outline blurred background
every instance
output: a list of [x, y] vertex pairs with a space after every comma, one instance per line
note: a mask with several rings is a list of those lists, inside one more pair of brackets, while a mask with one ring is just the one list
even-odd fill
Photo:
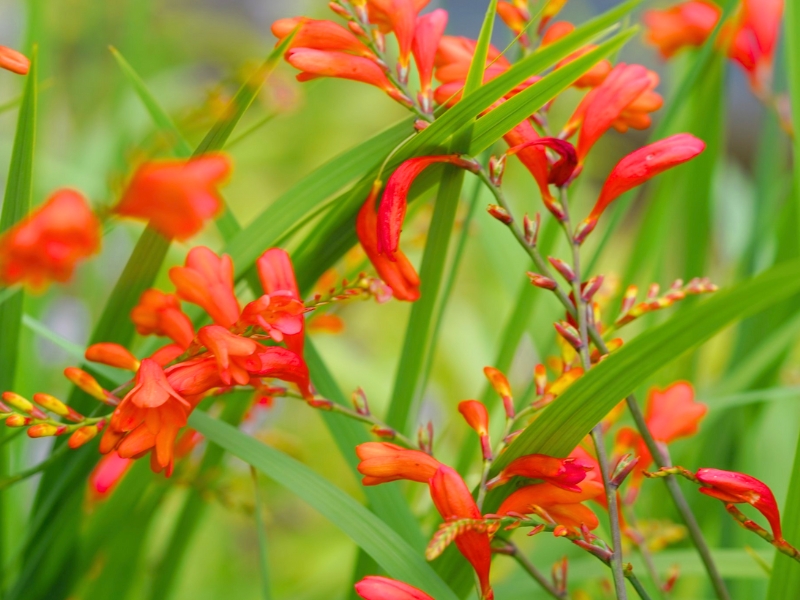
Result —
[[[324, 0], [29, 0], [0, 0], [0, 44], [29, 51], [38, 42], [42, 82], [34, 187], [35, 205], [61, 186], [79, 187], [97, 207], [114, 203], [133, 164], [168, 151], [107, 48], [114, 45], [143, 78], [192, 144], [200, 140], [238, 87], [273, 48], [272, 21], [296, 15], [330, 18]], [[691, 52], [665, 64], [639, 34], [621, 53], [618, 60], [643, 64], [663, 75], [659, 90], [668, 102], [679, 104], [684, 126], [704, 128], [718, 146], [698, 187], [661, 185], [626, 211], [594, 265], [611, 280], [668, 286], [673, 279], [707, 274], [722, 286], [743, 279], [793, 251], [794, 238], [780, 226], [793, 216], [786, 202], [791, 186], [787, 140], [772, 113], [761, 108], [739, 69], [722, 61], [714, 82], [704, 80], [688, 95], [676, 96], [677, 84], [691, 66]], [[774, 331], [782, 331], [793, 310], [789, 306], [723, 335], [659, 374], [654, 386], [690, 376], [712, 408], [698, 438], [674, 445], [674, 462], [746, 470], [766, 481], [783, 501], [800, 417], [793, 389], [800, 381], [790, 341], [734, 384], [726, 378], [744, 368], [740, 362]], [[246, 223], [313, 169], [406, 116], [404, 111], [374, 89], [349, 82], [326, 80], [299, 85], [291, 68], [282, 64], [225, 148], [235, 160], [235, 173], [224, 194], [239, 221]], [[453, 461], [463, 444], [478, 444], [454, 410], [460, 400], [479, 396], [484, 388], [482, 367], [495, 363], [502, 331], [526, 287], [526, 260], [510, 236], [480, 209], [469, 227], [465, 259], [457, 277], [419, 419], [435, 423], [437, 457]], [[231, 459], [225, 472], [203, 490], [204, 515], [169, 596], [176, 599], [260, 598], [251, 473], [245, 464]], [[356, 548], [342, 533], [278, 485], [262, 479], [275, 599], [324, 600], [348, 597]], [[384, 305], [357, 303], [334, 308], [346, 327], [341, 334], [316, 334], [317, 345], [346, 394], [361, 385], [379, 415], [391, 393], [409, 305], [394, 302]], [[134, 223], [109, 224], [102, 255], [82, 267], [72, 283], [26, 299], [26, 311], [75, 344], [83, 345], [142, 228]], [[245, 429], [297, 457], [359, 499], [362, 492], [316, 413], [299, 404], [279, 400], [272, 408], [254, 408]], [[201, 484], [179, 475], [157, 510], [142, 521], [144, 551], [122, 569], [126, 598], [150, 598], [154, 567], [160, 563], [189, 486]], [[723, 562], [738, 598], [759, 598], [766, 582], [763, 568], [740, 548], [750, 543], [769, 559], [765, 545], [740, 533], [715, 502], [688, 491], [714, 546], [736, 548]], [[639, 513], [676, 542], [660, 565], [681, 564], [676, 598], [710, 598], [692, 550], [668, 521], [676, 518], [658, 488], [645, 486]], [[520, 395], [530, 382], [532, 366], [556, 352], [552, 324], [559, 312], [550, 296], [536, 297], [509, 374]], [[59, 371], [74, 361], [62, 349], [26, 331], [22, 346], [17, 390], [25, 396], [44, 389], [63, 394], [68, 390]], [[615, 161], [645, 143], [651, 131], [607, 135], [593, 155], [574, 201], [587, 209]], [[562, 555], [577, 556], [570, 577], [596, 598], [604, 598], [602, 565], [555, 541], [536, 538], [525, 543], [543, 569]], [[0, 77], [0, 166], [9, 163], [22, 78]], [[476, 37], [486, 8], [486, 0], [432, 1], [450, 11], [449, 34]], [[501, 558], [495, 566], [498, 599], [539, 598], [537, 587]], [[508, 194], [520, 211], [542, 210], [532, 180], [514, 161], [507, 175]], [[14, 548], [24, 537], [23, 523], [38, 481], [34, 479], [6, 491], [18, 516], [3, 533]], [[430, 201], [421, 203], [403, 238], [411, 257], [418, 265], [430, 212]], [[571, 0], [558, 18], [580, 23], [618, 3], [613, 0]], [[12, 472], [37, 463], [48, 453], [46, 440], [14, 442]], [[93, 587], [104, 567], [102, 557], [86, 572], [74, 598], [120, 598]], [[554, 104], [552, 122], [563, 124], [581, 97], [572, 89]], [[415, 510], [434, 528], [423, 486], [404, 487]], [[358, 253], [349, 255], [335, 274], [340, 278], [363, 263]], [[192, 243], [222, 246], [212, 226]], [[503, 48], [512, 37], [499, 21], [494, 44]], [[188, 246], [174, 244], [168, 263], [181, 262]], [[775, 396], [740, 393], [778, 387], [791, 391]], [[658, 315], [627, 331], [626, 337], [663, 318]], [[468, 177], [463, 196], [483, 194]], [[642, 241], [640, 231], [647, 224], [658, 234]], [[78, 509], [90, 514], [98, 505], [88, 502]], [[169, 290], [165, 268], [158, 285]], [[467, 477], [477, 481], [477, 461]], [[779, 65], [776, 86], [785, 87]], [[651, 0], [646, 7], [671, 5]], [[480, 195], [479, 209], [491, 201]]]

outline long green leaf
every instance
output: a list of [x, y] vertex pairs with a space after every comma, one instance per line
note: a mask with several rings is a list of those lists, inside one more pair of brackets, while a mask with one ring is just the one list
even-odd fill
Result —
[[203, 413], [195, 412], [190, 417], [189, 424], [210, 440], [254, 467], [294, 493], [328, 519], [375, 559], [378, 564], [392, 577], [420, 588], [439, 600], [456, 600], [456, 596], [426, 562], [422, 556], [381, 520], [349, 496], [300, 462]]

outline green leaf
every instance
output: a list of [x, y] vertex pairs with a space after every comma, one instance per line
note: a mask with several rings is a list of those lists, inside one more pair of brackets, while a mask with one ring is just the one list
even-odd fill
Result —
[[203, 413], [195, 412], [190, 417], [189, 424], [210, 440], [254, 467], [294, 493], [337, 526], [372, 557], [392, 577], [418, 587], [439, 600], [456, 600], [456, 596], [431, 568], [417, 550], [408, 545], [401, 537], [381, 520], [349, 496], [307, 467], [289, 456], [246, 435], [231, 426], [220, 422]]
[[483, 83], [484, 75], [492, 37], [494, 23], [496, 18], [497, 10], [497, 0], [490, 0], [477, 42], [465, 83], [463, 91], [463, 96], [467, 96], [479, 88]]
[[254, 491], [254, 515], [257, 532], [257, 536], [259, 548], [259, 569], [261, 578], [262, 600], [272, 600], [270, 580], [270, 574], [268, 556], [268, 542], [266, 536], [265, 524], [262, 513], [262, 500], [259, 486], [257, 469], [251, 466], [251, 473], [253, 481]]
[[661, 325], [650, 330], [627, 343], [583, 376], [545, 410], [541, 416], [519, 436], [493, 466], [492, 470], [495, 474], [516, 457], [533, 453], [566, 456], [617, 403], [630, 394], [649, 377], [678, 356], [707, 340], [725, 327], [741, 319], [764, 310], [800, 291], [800, 259], [770, 269], [761, 275], [729, 289], [715, 293], [712, 297], [672, 317]]

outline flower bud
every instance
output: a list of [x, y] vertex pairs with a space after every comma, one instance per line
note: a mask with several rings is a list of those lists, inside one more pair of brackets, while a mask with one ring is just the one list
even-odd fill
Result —
[[366, 416], [371, 415], [370, 411], [365, 393], [361, 387], [359, 387], [353, 392], [352, 397], [352, 402], [355, 409], [358, 414]]
[[549, 278], [530, 271], [526, 273], [530, 279], [531, 283], [535, 286], [540, 288], [549, 290], [553, 290], [557, 288], [557, 282]]
[[527, 214], [527, 212], [523, 219], [523, 225], [525, 241], [531, 247], [536, 246], [541, 222], [541, 215], [537, 212], [532, 220]]
[[515, 411], [513, 401], [513, 397], [510, 385], [504, 374], [496, 368], [488, 366], [484, 368], [484, 373], [495, 391], [502, 399], [507, 418], [512, 419], [515, 415]]
[[352, 21], [351, 20], [348, 24], [349, 29], [356, 35], [360, 37], [367, 37], [365, 30], [358, 24]]
[[554, 324], [557, 331], [565, 341], [567, 341], [575, 350], [579, 350], [584, 346], [577, 330], [566, 322], [558, 322]]
[[628, 313], [634, 305], [635, 305], [638, 293], [638, 289], [636, 285], [630, 285], [626, 290], [623, 296], [621, 311], [621, 314], [624, 315]]
[[371, 432], [378, 437], [385, 439], [394, 439], [398, 433], [395, 430], [389, 427], [384, 427], [379, 425], [375, 425], [371, 428]]
[[620, 487], [626, 478], [633, 470], [639, 462], [639, 457], [635, 457], [631, 454], [626, 454], [620, 458], [613, 472], [610, 482], [612, 486], [617, 488]]
[[329, 8], [338, 15], [344, 18], [350, 18], [350, 16], [346, 9], [337, 2], [329, 2]]
[[43, 408], [55, 414], [66, 418], [71, 421], [76, 422], [83, 421], [85, 417], [78, 413], [58, 399], [48, 394], [42, 393], [38, 393], [33, 396], [34, 401]]
[[135, 372], [139, 369], [140, 362], [136, 357], [121, 345], [113, 343], [99, 343], [90, 346], [85, 352], [85, 358], [90, 361], [105, 364], [110, 366]]
[[488, 411], [482, 403], [476, 400], [467, 400], [459, 403], [458, 409], [468, 424], [479, 436], [484, 460], [492, 460], [492, 452], [488, 433], [489, 421]]
[[548, 382], [546, 368], [544, 364], [537, 364], [534, 368], [534, 376], [535, 390], [537, 395], [541, 395], [544, 394]]
[[27, 431], [27, 435], [32, 438], [48, 437], [53, 436], [60, 435], [65, 432], [67, 428], [63, 426], [61, 427], [46, 423], [42, 423], [31, 426]]
[[7, 417], [5, 421], [6, 426], [11, 427], [23, 427], [28, 425], [34, 420], [29, 417], [14, 413]]
[[329, 411], [333, 410], [333, 402], [329, 400], [325, 399], [318, 399], [314, 398], [307, 401], [307, 403], [310, 407], [322, 410]]
[[506, 164], [506, 156], [505, 154], [499, 157], [491, 156], [489, 162], [489, 169], [490, 179], [493, 185], [499, 187], [501, 186]]
[[67, 367], [64, 372], [65, 377], [77, 387], [89, 395], [105, 403], [109, 403], [109, 395], [96, 380], [96, 379], [86, 372], [76, 367]]
[[71, 449], [76, 449], [91, 441], [98, 433], [100, 429], [97, 425], [93, 425], [91, 426], [81, 427], [72, 434], [68, 440], [68, 444]]
[[604, 279], [602, 275], [596, 276], [587, 281], [581, 292], [581, 296], [585, 303], [591, 302], [592, 298], [602, 286]]
[[417, 119], [414, 123], [414, 127], [417, 132], [422, 131], [426, 129], [430, 124], [430, 123], [422, 119]]
[[564, 278], [567, 282], [572, 283], [576, 280], [575, 274], [572, 268], [566, 263], [560, 259], [552, 257], [548, 257], [548, 260], [551, 264]]
[[24, 413], [32, 416], [38, 419], [46, 419], [47, 415], [37, 408], [29, 401], [23, 397], [13, 392], [4, 392], [2, 395], [2, 399], [10, 406]]
[[429, 420], [426, 425], [420, 425], [418, 429], [418, 444], [421, 450], [427, 454], [431, 455], [434, 435], [433, 423]]
[[660, 287], [658, 283], [654, 283], [649, 286], [648, 292], [646, 298], [649, 301], [655, 300], [659, 296]]
[[513, 218], [507, 210], [500, 206], [494, 204], [490, 204], [487, 208], [487, 212], [493, 217], [504, 224], [509, 225], [513, 222]]

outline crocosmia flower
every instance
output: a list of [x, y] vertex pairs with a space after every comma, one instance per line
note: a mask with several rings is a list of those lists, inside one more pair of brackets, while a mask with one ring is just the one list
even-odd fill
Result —
[[109, 497], [115, 488], [123, 478], [134, 461], [130, 459], [120, 457], [117, 452], [112, 452], [102, 457], [93, 470], [89, 478], [89, 488], [92, 499], [96, 501], [103, 500]]
[[476, 400], [467, 400], [459, 403], [458, 409], [470, 427], [479, 435], [483, 456], [485, 460], [492, 460], [492, 453], [489, 437], [489, 419], [488, 412], [484, 404]]
[[505, 483], [515, 476], [525, 477], [531, 479], [540, 479], [550, 484], [572, 492], [581, 492], [579, 485], [587, 477], [586, 473], [593, 470], [593, 465], [584, 460], [573, 458], [564, 459], [538, 454], [533, 454], [520, 457], [511, 462], [491, 483], [492, 487]]
[[400, 480], [408, 480], [423, 483], [427, 483], [434, 474], [440, 465], [438, 461], [426, 453], [416, 450], [407, 449], [397, 445], [386, 442], [367, 442], [356, 447], [356, 452], [361, 462], [358, 466], [358, 470], [364, 477], [362, 481], [363, 485], [377, 485], [383, 483]]
[[428, 113], [432, 112], [433, 96], [431, 86], [437, 51], [448, 21], [448, 13], [442, 9], [438, 9], [417, 18], [417, 21], [412, 48], [413, 55], [417, 66], [420, 82], [420, 100], [423, 110]]
[[573, 531], [578, 531], [583, 524], [591, 530], [599, 526], [599, 522], [592, 510], [581, 503], [585, 501], [595, 499], [604, 494], [604, 489], [602, 483], [593, 479], [585, 479], [577, 484], [579, 491], [570, 491], [548, 483], [543, 483], [522, 487], [506, 498], [498, 509], [496, 514], [505, 515], [510, 513], [527, 514], [536, 514], [549, 521], [564, 526]]
[[4, 46], [0, 46], [0, 68], [17, 74], [24, 75], [28, 73], [30, 66], [30, 62], [28, 58], [20, 52]]
[[[580, 89], [587, 88], [593, 88], [601, 84], [612, 70], [611, 63], [605, 59], [597, 63], [586, 73], [573, 83], [573, 86]], [[572, 33], [575, 29], [574, 25], [565, 21], [560, 21], [552, 25], [547, 31], [543, 37], [541, 43], [541, 47], [545, 47]], [[560, 62], [556, 65], [556, 69], [563, 67], [571, 62], [596, 48], [594, 45], [587, 45]]]
[[399, 45], [398, 70], [401, 81], [406, 81], [415, 32], [417, 15], [429, 2], [429, 0], [367, 0], [370, 22], [376, 24], [383, 33], [393, 32]]
[[292, 40], [290, 48], [309, 48], [317, 50], [330, 50], [346, 52], [374, 60], [376, 58], [373, 52], [349, 30], [334, 22], [327, 20], [319, 20], [303, 17], [297, 17], [278, 20], [271, 27], [272, 32], [281, 42], [297, 28], [297, 32]]
[[[285, 335], [285, 341], [288, 348], [303, 357], [305, 339], [303, 313], [304, 308], [290, 256], [285, 250], [278, 248], [271, 248], [264, 252], [255, 265], [263, 288], [266, 294], [270, 296], [268, 312], [272, 311], [271, 315], [262, 312], [261, 316], [270, 328], [270, 334], [276, 339], [275, 334], [276, 330]], [[247, 317], [247, 309], [242, 317]]]
[[358, 595], [364, 600], [434, 600], [432, 597], [417, 589], [405, 583], [384, 577], [378, 576], [368, 576], [355, 584], [355, 589]]
[[784, 0], [742, 0], [740, 10], [728, 50], [730, 57], [742, 66], [749, 76], [752, 88], [759, 94], [766, 93], [771, 82], [772, 70], [784, 6]]
[[191, 249], [187, 255], [184, 267], [173, 267], [169, 272], [169, 276], [176, 288], [177, 294], [180, 298], [199, 306], [206, 311], [216, 324], [230, 329], [237, 321], [240, 314], [239, 304], [234, 292], [234, 272], [232, 260], [228, 255], [219, 256], [207, 247], [199, 246]]
[[168, 337], [184, 350], [188, 348], [195, 336], [193, 325], [188, 316], [182, 311], [179, 299], [174, 295], [165, 293], [155, 289], [148, 289], [142, 295], [138, 304], [131, 312], [131, 318], [139, 335], [155, 335]]
[[261, 346], [255, 340], [237, 335], [225, 328], [217, 325], [210, 325], [200, 329], [198, 333], [198, 341], [210, 351], [216, 359], [222, 381], [226, 385], [236, 384], [245, 386], [250, 380], [250, 376], [245, 368], [236, 362], [236, 358], [244, 358], [255, 354]]
[[136, 171], [120, 201], [114, 209], [116, 214], [146, 221], [165, 237], [184, 241], [198, 233], [207, 221], [219, 214], [223, 204], [217, 188], [228, 179], [231, 169], [231, 161], [223, 154], [210, 154], [187, 160], [161, 160], [145, 163]]
[[657, 47], [664, 58], [669, 58], [685, 47], [697, 47], [702, 45], [714, 29], [721, 14], [721, 9], [713, 3], [702, 0], [692, 0], [686, 2], [682, 2], [665, 10], [650, 10], [646, 11], [643, 18], [648, 30], [646, 39]]
[[52, 281], [65, 282], [70, 279], [78, 262], [98, 252], [100, 248], [101, 224], [89, 207], [84, 197], [74, 190], [63, 189], [56, 192], [42, 205], [38, 207], [29, 215], [0, 236], [0, 280], [6, 286], [24, 282], [35, 288], [42, 288]]

